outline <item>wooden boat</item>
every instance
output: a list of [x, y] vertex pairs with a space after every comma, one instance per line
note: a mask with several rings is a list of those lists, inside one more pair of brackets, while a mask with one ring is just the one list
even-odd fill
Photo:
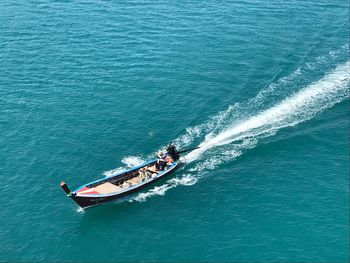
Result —
[[[74, 191], [71, 191], [65, 182], [61, 182], [62, 189], [66, 192], [68, 197], [72, 198], [80, 207], [84, 209], [117, 199], [131, 194], [170, 174], [180, 166], [181, 162], [178, 160], [174, 161], [162, 171], [157, 171], [155, 165], [158, 159], [155, 159], [126, 171], [117, 174], [110, 177], [104, 178], [82, 185]], [[147, 167], [148, 173], [146, 177], [143, 173], [143, 177], [141, 169]]]

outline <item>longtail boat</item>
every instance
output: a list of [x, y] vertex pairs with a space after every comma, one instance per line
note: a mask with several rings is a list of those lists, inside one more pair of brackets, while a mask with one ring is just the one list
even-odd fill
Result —
[[194, 149], [188, 149], [190, 150], [177, 151], [173, 153], [166, 167], [162, 170], [157, 169], [156, 162], [157, 164], [157, 158], [130, 169], [116, 174], [109, 177], [90, 182], [79, 187], [75, 190], [71, 191], [66, 183], [62, 181], [60, 185], [62, 189], [66, 192], [67, 196], [77, 203], [80, 207], [84, 209], [98, 205], [107, 202], [121, 198], [134, 193], [168, 175], [175, 171], [183, 163], [179, 160], [180, 154]]

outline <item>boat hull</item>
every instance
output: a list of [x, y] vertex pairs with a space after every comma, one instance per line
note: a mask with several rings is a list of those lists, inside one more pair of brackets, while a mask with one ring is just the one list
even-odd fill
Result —
[[107, 202], [114, 201], [121, 198], [128, 196], [134, 193], [139, 191], [144, 188], [169, 175], [179, 168], [180, 164], [179, 162], [174, 168], [169, 170], [170, 171], [166, 171], [160, 176], [131, 189], [130, 190], [115, 194], [116, 195], [98, 196], [81, 196], [77, 195], [74, 193], [69, 196], [80, 206], [80, 207], [84, 209], [105, 203]]

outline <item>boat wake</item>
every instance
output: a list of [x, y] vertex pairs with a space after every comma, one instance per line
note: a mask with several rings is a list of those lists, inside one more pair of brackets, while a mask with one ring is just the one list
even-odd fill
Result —
[[122, 164], [123, 162], [125, 166], [124, 167], [120, 167], [107, 171], [106, 171], [102, 174], [105, 175], [107, 177], [109, 177], [115, 175], [133, 167], [143, 164], [146, 160], [145, 161], [142, 157], [136, 156], [129, 156], [122, 159]]
[[[261, 137], [271, 136], [282, 128], [293, 126], [299, 123], [310, 119], [324, 110], [340, 102], [345, 98], [349, 96], [349, 71], [350, 63], [349, 61], [341, 65], [318, 81], [307, 86], [291, 96], [283, 100], [276, 105], [262, 112], [226, 129], [218, 134], [210, 133], [206, 136], [205, 140], [199, 145], [200, 148], [195, 150], [188, 154], [185, 158], [189, 162], [199, 159], [202, 154], [215, 147], [232, 143], [231, 142], [253, 138], [252, 143], [248, 143], [248, 148], [254, 146], [257, 139]], [[230, 155], [238, 155], [240, 152], [235, 151], [227, 153]]]
[[[349, 86], [350, 82], [349, 72], [350, 68], [350, 61], [338, 65], [332, 69], [325, 66], [335, 62], [339, 53], [346, 51], [349, 46], [344, 46], [341, 50], [330, 52], [327, 56], [319, 58], [315, 63], [307, 63], [286, 77], [273, 80], [270, 85], [260, 91], [257, 96], [246, 102], [233, 104], [226, 111], [220, 112], [206, 123], [186, 129], [186, 133], [173, 142], [181, 148], [199, 143], [200, 148], [193, 151], [184, 156], [189, 166], [182, 170], [182, 174], [165, 182], [163, 185], [154, 187], [146, 192], [137, 194], [128, 200], [142, 202], [153, 196], [164, 195], [166, 191], [179, 185], [186, 186], [193, 185], [211, 170], [226, 162], [232, 161], [243, 154], [246, 150], [254, 148], [262, 139], [272, 136], [282, 129], [293, 126], [311, 119], [323, 111], [348, 98], [350, 94]], [[316, 79], [311, 83], [306, 83], [312, 78]], [[328, 74], [320, 72], [320, 68]]]
[[194, 185], [197, 181], [197, 179], [193, 176], [189, 174], [187, 175], [185, 174], [178, 178], [173, 178], [169, 180], [164, 184], [160, 186], [157, 186], [146, 192], [137, 194], [137, 195], [129, 200], [130, 201], [137, 201], [142, 202], [153, 196], [155, 196], [164, 195], [166, 191], [179, 185], [185, 186], [189, 186]]

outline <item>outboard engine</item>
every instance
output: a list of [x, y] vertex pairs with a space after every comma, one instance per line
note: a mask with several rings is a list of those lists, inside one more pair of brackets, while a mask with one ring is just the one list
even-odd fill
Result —
[[171, 144], [172, 145], [169, 145], [166, 149], [168, 154], [174, 161], [178, 160], [180, 156], [179, 155], [179, 154], [176, 149], [176, 146]]

